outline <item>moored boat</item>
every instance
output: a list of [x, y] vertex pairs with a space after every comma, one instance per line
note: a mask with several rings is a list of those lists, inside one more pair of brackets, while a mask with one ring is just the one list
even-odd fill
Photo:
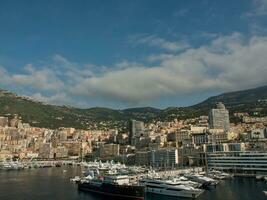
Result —
[[144, 179], [140, 181], [141, 184], [145, 186], [145, 188], [146, 192], [151, 193], [168, 196], [181, 197], [196, 198], [205, 191], [202, 190], [202, 189], [195, 188], [189, 185], [185, 185], [180, 182], [181, 181], [171, 180], [151, 179]]
[[122, 199], [137, 200], [143, 200], [144, 198], [144, 187], [142, 186], [130, 184], [128, 176], [107, 176], [109, 177], [105, 177], [102, 179], [96, 179], [81, 181], [78, 184], [78, 189], [81, 191], [88, 192], [94, 194], [96, 194], [110, 198]]

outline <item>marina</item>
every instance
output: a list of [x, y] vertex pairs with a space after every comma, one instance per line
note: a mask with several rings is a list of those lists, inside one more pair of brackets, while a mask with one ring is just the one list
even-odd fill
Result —
[[41, 168], [56, 167], [60, 167], [63, 165], [80, 165], [80, 163], [73, 161], [55, 161], [57, 160], [51, 161], [41, 161], [37, 160], [21, 161], [18, 160], [14, 161], [12, 160], [6, 161], [7, 160], [0, 162], [0, 170], [20, 170], [36, 168]]
[[[0, 164], [0, 173], [8, 172], [13, 173], [38, 171], [44, 168], [51, 169], [52, 171], [59, 170], [63, 178], [70, 173], [67, 171], [71, 171], [73, 176], [68, 177], [69, 181], [69, 184], [76, 183], [76, 190], [93, 195], [97, 194], [98, 196], [103, 197], [105, 196], [122, 199], [143, 199], [147, 196], [152, 195], [159, 195], [167, 197], [185, 198], [196, 199], [200, 199], [206, 191], [217, 190], [218, 185], [228, 180], [232, 180], [236, 179], [233, 174], [215, 170], [204, 171], [204, 168], [189, 168], [170, 170], [165, 170], [155, 171], [155, 169], [138, 166], [130, 166], [112, 161], [101, 162], [101, 161], [84, 162], [64, 161], [34, 161], [22, 162], [18, 161], [5, 161]], [[259, 183], [260, 182], [266, 185], [267, 176], [263, 175], [256, 175], [250, 179], [252, 179]], [[263, 196], [267, 195], [265, 187], [261, 191]]]
[[267, 58], [267, 0], [237, 0], [233, 1], [195, 0], [171, 0], [167, 1], [153, 0], [127, 0], [96, 1], [74, 0], [38, 1], [34, 0], [18, 1], [0, 0], [1, 47], [0, 60], [0, 200], [267, 200]]
[[[26, 170], [18, 170], [0, 171], [0, 186], [1, 190], [0, 197], [1, 200], [24, 199], [31, 200], [38, 199], [42, 200], [51, 199], [80, 200], [102, 200], [107, 199], [100, 195], [95, 195], [90, 193], [80, 192], [77, 189], [77, 184], [70, 183], [70, 178], [80, 175], [82, 172], [81, 168], [76, 166], [63, 166], [60, 168], [56, 167], [48, 168], [42, 168]], [[231, 178], [229, 179], [221, 180], [216, 187], [204, 191], [197, 199], [202, 200], [212, 199], [217, 200], [250, 200], [252, 199], [263, 200], [267, 198], [263, 192], [267, 187], [265, 181], [258, 181], [254, 178]], [[172, 200], [177, 199], [176, 197], [147, 193], [144, 199], [151, 200]], [[63, 169], [67, 171], [63, 174]], [[187, 198], [178, 198], [179, 199], [189, 199]]]
[[[215, 188], [220, 181], [220, 180], [233, 178], [231, 175], [223, 172], [213, 171], [208, 175], [200, 168], [193, 169], [193, 168], [164, 171], [155, 171], [151, 169], [134, 166], [127, 167], [119, 163], [108, 162], [104, 163], [95, 161], [90, 163], [84, 164], [81, 166], [85, 167], [82, 178], [76, 176], [70, 179], [70, 181], [78, 183], [78, 189], [85, 192], [94, 193], [98, 193], [111, 196], [121, 197], [125, 189], [131, 188], [127, 195], [131, 194], [136, 194], [138, 199], [142, 198], [138, 195], [144, 191], [140, 192], [140, 187], [143, 187], [145, 193], [149, 193], [167, 196], [194, 198], [198, 198], [203, 193], [205, 189]], [[131, 196], [127, 196], [127, 198], [135, 199], [135, 195]], [[107, 184], [109, 184], [109, 189], [105, 189]]]

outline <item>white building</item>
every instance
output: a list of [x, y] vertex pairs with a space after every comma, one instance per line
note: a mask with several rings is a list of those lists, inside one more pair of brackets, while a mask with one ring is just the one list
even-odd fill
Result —
[[229, 112], [221, 102], [219, 102], [216, 109], [211, 109], [210, 113], [209, 114], [209, 124], [211, 129], [222, 129], [226, 132], [228, 132], [230, 129]]
[[207, 164], [209, 169], [223, 170], [229, 172], [237, 174], [247, 174], [251, 175], [258, 174], [263, 174], [267, 175], [267, 152], [244, 151], [243, 151], [230, 151], [226, 152], [222, 152], [208, 153], [207, 156]]
[[174, 148], [176, 149], [165, 149], [153, 150], [149, 152], [150, 156], [150, 165], [154, 167], [162, 167], [166, 168], [170, 167], [174, 167], [178, 165], [178, 149]]

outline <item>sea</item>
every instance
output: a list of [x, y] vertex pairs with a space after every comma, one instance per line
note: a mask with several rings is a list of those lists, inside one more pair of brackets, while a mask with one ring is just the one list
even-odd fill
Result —
[[[77, 191], [77, 185], [70, 182], [70, 178], [81, 174], [81, 170], [79, 167], [67, 166], [57, 168], [56, 167], [50, 168], [31, 169], [16, 171], [0, 171], [0, 200], [74, 200], [108, 200], [108, 198]], [[267, 198], [262, 191], [267, 190], [267, 186], [266, 182], [258, 181], [253, 178], [233, 178], [233, 179], [221, 181], [216, 187], [205, 191], [201, 196], [196, 199], [201, 200], [266, 200]], [[188, 198], [175, 198], [158, 195], [146, 194], [145, 200], [185, 200]]]

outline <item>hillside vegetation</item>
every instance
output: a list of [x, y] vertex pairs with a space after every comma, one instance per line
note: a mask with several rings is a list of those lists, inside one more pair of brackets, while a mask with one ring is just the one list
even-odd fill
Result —
[[84, 129], [89, 128], [93, 128], [97, 124], [98, 128], [105, 127], [116, 127], [127, 126], [127, 121], [130, 119], [135, 119], [145, 121], [160, 120], [164, 121], [176, 118], [183, 119], [203, 115], [207, 115], [210, 108], [214, 107], [216, 103], [220, 101], [224, 103], [230, 111], [231, 113], [244, 111], [253, 113], [257, 112], [257, 115], [262, 116], [267, 115], [267, 86], [246, 90], [227, 93], [212, 97], [196, 105], [188, 107], [172, 107], [165, 109], [158, 109], [150, 107], [136, 108], [131, 108], [122, 110], [118, 110], [98, 107], [86, 109], [82, 109], [70, 107], [62, 106], [49, 105], [26, 98], [18, 96], [15, 94], [4, 90], [0, 90], [0, 115], [12, 117], [14, 114], [18, 114], [23, 120], [23, 122], [29, 123], [33, 126], [52, 128], [65, 127], [71, 127]]

